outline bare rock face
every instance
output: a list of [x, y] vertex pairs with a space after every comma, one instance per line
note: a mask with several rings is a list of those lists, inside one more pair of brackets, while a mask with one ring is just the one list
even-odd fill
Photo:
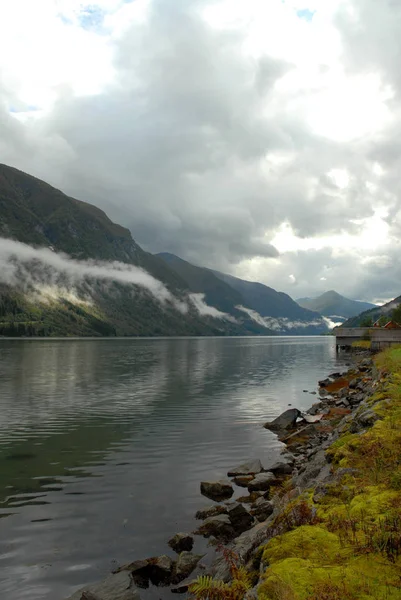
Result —
[[104, 580], [100, 582], [86, 586], [76, 592], [65, 600], [136, 600], [140, 600], [140, 596], [138, 590], [134, 584], [133, 580], [128, 572], [119, 572], [121, 573], [111, 575]]
[[293, 429], [296, 425], [297, 418], [301, 416], [301, 413], [298, 409], [294, 408], [293, 409], [289, 409], [283, 413], [278, 417], [271, 422], [265, 423], [264, 427], [273, 431], [277, 431], [289, 429]]
[[234, 490], [231, 484], [228, 480], [221, 480], [214, 482], [201, 482], [201, 493], [205, 496], [211, 499], [216, 501], [220, 501], [231, 498], [234, 492]]
[[263, 467], [259, 459], [255, 459], [233, 468], [228, 471], [228, 476], [233, 477], [250, 475], [254, 475], [259, 473], [263, 471]]
[[255, 476], [248, 486], [248, 489], [250, 492], [255, 491], [265, 491], [269, 490], [270, 486], [276, 481], [276, 477], [270, 472], [265, 473], [261, 473]]
[[184, 551], [191, 551], [193, 547], [194, 543], [194, 537], [187, 533], [176, 533], [168, 542], [168, 544], [175, 552], [180, 553]]

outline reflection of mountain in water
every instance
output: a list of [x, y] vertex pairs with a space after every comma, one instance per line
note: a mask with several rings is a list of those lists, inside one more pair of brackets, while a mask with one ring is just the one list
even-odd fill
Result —
[[249, 377], [254, 388], [272, 385], [275, 380], [285, 378], [298, 354], [303, 352], [303, 343], [269, 343], [260, 338], [255, 340], [197, 339], [131, 341], [133, 340], [13, 342], [2, 342], [2, 423], [0, 427], [1, 461], [0, 489], [2, 497], [22, 493], [35, 493], [43, 487], [49, 489], [62, 480], [58, 478], [76, 474], [71, 469], [88, 467], [104, 459], [110, 446], [114, 447], [146, 426], [156, 410], [163, 429], [163, 414], [168, 413], [172, 404], [185, 412], [201, 397], [204, 411], [229, 387], [231, 395], [249, 385]]

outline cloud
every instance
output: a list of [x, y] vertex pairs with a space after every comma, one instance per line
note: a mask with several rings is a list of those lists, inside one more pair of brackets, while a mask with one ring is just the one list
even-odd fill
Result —
[[235, 323], [237, 322], [235, 318], [228, 314], [219, 310], [212, 306], [207, 305], [207, 304], [204, 300], [205, 294], [201, 293], [189, 293], [189, 299], [192, 303], [198, 312], [202, 316], [209, 316], [215, 318], [228, 320]]
[[0, 238], [0, 282], [15, 287], [21, 288], [27, 293], [34, 293], [39, 296], [42, 301], [52, 298], [65, 298], [74, 303], [91, 303], [91, 284], [95, 281], [108, 281], [137, 286], [143, 288], [163, 304], [169, 304], [182, 313], [187, 313], [189, 309], [194, 308], [200, 315], [217, 319], [223, 319], [236, 323], [236, 318], [209, 305], [204, 300], [204, 294], [196, 293], [191, 293], [179, 299], [175, 296], [158, 280], [141, 268], [116, 261], [110, 262], [89, 260], [81, 261], [72, 259], [65, 254], [57, 253], [48, 248], [34, 248], [28, 245], [8, 239]]
[[117, 262], [106, 262], [90, 260], [81, 261], [73, 260], [64, 254], [58, 253], [46, 248], [34, 248], [26, 244], [7, 239], [0, 238], [0, 281], [8, 285], [30, 287], [41, 290], [43, 285], [58, 286], [62, 289], [74, 288], [74, 286], [86, 279], [105, 280], [117, 281], [121, 283], [137, 285], [145, 289], [162, 302], [172, 301], [176, 300], [163, 284], [141, 268], [123, 263]]
[[330, 327], [335, 326], [330, 324], [329, 323], [329, 319], [323, 318], [325, 317], [315, 319], [310, 321], [303, 321], [293, 320], [286, 318], [263, 317], [255, 310], [240, 305], [235, 308], [246, 313], [251, 319], [260, 325], [270, 330], [282, 333], [291, 333], [291, 330], [296, 329], [306, 329], [311, 326], [316, 327], [322, 326], [325, 324]]
[[[0, 143], [0, 160], [35, 174], [72, 195], [100, 206], [115, 220], [131, 228], [134, 238], [150, 252], [169, 251], [193, 262], [263, 282], [297, 296], [314, 294], [332, 288], [357, 298], [370, 300], [400, 292], [386, 261], [398, 272], [397, 240], [401, 232], [400, 142], [401, 130], [400, 78], [398, 60], [401, 41], [398, 3], [379, 5], [371, 0], [327, 2], [208, 0], [156, 0], [73, 2], [47, 0], [34, 8], [29, 0], [18, 0], [0, 9]], [[292, 234], [283, 241], [283, 228]]]

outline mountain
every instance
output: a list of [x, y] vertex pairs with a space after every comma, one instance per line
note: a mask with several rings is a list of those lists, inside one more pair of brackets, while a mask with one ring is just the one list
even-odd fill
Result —
[[249, 320], [250, 328], [219, 310], [207, 306], [199, 296], [192, 294], [188, 284], [161, 259], [142, 250], [132, 238], [129, 230], [112, 222], [104, 212], [92, 205], [70, 197], [44, 182], [9, 166], [0, 165], [0, 335], [240, 335], [251, 333], [266, 333], [266, 329]]
[[317, 312], [327, 317], [334, 318], [338, 320], [344, 320], [347, 318], [355, 316], [362, 312], [376, 307], [377, 306], [371, 303], [358, 301], [349, 299], [341, 295], [334, 290], [330, 290], [315, 298], [301, 298], [296, 301], [300, 306]]
[[376, 306], [372, 309], [363, 311], [363, 312], [347, 320], [343, 325], [347, 327], [356, 327], [365, 325], [370, 322], [372, 324], [378, 320], [381, 316], [385, 316], [389, 321], [392, 317], [393, 310], [397, 308], [401, 303], [401, 296], [396, 297], [396, 298], [381, 306]]
[[246, 281], [211, 269], [196, 266], [170, 253], [160, 253], [159, 255], [188, 285], [193, 292], [203, 293], [207, 303], [216, 306], [237, 318], [242, 318], [246, 315], [255, 323], [266, 329], [282, 334], [317, 334], [327, 332], [327, 325], [320, 315], [315, 312], [302, 308], [286, 294], [277, 291], [260, 283]]
[[318, 311], [312, 311], [301, 307], [288, 295], [282, 292], [278, 292], [272, 288], [258, 282], [252, 282], [240, 279], [233, 276], [216, 271], [212, 271], [218, 278], [227, 283], [241, 294], [247, 306], [258, 312], [261, 316], [268, 317], [285, 317], [291, 319], [297, 319], [306, 321], [315, 319], [319, 317]]

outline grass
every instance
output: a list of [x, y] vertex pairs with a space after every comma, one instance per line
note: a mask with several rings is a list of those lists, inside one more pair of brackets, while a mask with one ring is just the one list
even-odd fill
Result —
[[369, 340], [360, 340], [352, 343], [352, 348], [370, 349], [371, 347], [371, 341]]

